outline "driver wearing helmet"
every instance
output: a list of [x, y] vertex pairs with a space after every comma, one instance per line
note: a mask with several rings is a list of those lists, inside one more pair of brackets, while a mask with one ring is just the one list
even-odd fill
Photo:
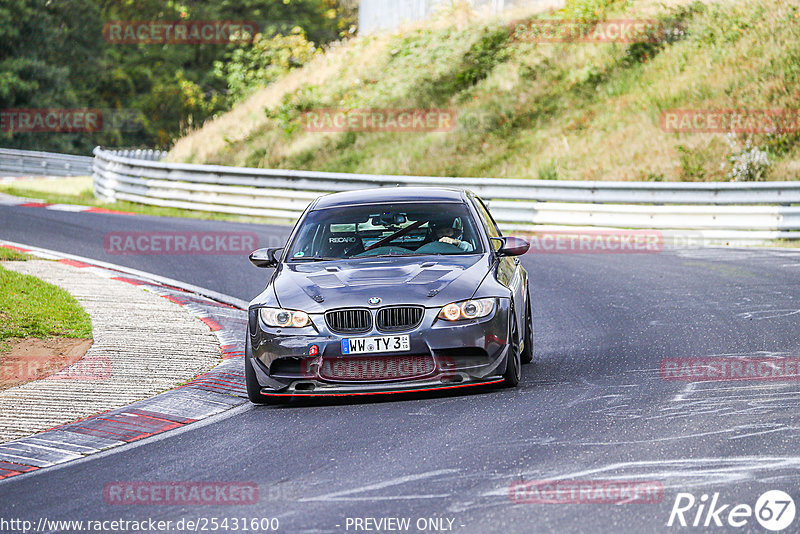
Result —
[[468, 241], [462, 240], [463, 235], [463, 231], [454, 227], [454, 219], [441, 219], [429, 221], [429, 226], [432, 231], [433, 239], [439, 242], [449, 244], [457, 247], [465, 252], [470, 252], [474, 251], [474, 246]]

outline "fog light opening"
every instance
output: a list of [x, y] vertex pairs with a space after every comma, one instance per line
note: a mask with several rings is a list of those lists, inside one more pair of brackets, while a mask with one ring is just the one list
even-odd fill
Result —
[[447, 375], [442, 377], [441, 380], [442, 383], [447, 384], [458, 383], [463, 382], [464, 379], [462, 375], [455, 374], [457, 375]]

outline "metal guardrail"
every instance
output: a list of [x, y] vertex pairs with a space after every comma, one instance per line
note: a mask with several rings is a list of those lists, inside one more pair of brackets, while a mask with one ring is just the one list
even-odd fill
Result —
[[112, 152], [119, 156], [137, 160], [154, 161], [158, 161], [167, 153], [163, 151], [150, 149], [119, 149]]
[[647, 182], [598, 182], [371, 175], [243, 168], [208, 165], [180, 164], [133, 158], [131, 154], [104, 150], [99, 147], [94, 150], [94, 189], [98, 197], [162, 206], [236, 214], [296, 219], [312, 200], [325, 193], [376, 187], [423, 186], [467, 187], [491, 203], [492, 212], [503, 228], [521, 230], [541, 230], [545, 228], [616, 228], [655, 229], [685, 232], [691, 231], [716, 239], [755, 239], [800, 238], [800, 208], [790, 204], [800, 204], [800, 182], [653, 183]]
[[92, 168], [93, 158], [88, 156], [79, 156], [45, 152], [17, 150], [13, 149], [0, 149], [0, 175], [5, 176], [87, 176], [92, 174]]

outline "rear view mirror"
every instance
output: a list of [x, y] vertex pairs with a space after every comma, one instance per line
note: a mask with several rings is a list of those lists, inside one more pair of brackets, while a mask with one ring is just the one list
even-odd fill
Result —
[[396, 226], [401, 225], [407, 222], [406, 214], [398, 213], [383, 213], [379, 216], [372, 218], [372, 222], [373, 226]]
[[251, 263], [257, 267], [262, 268], [273, 268], [277, 266], [279, 262], [279, 253], [284, 249], [280, 248], [262, 248], [251, 253], [249, 257]]
[[528, 242], [520, 238], [511, 236], [513, 237], [507, 237], [501, 238], [503, 244], [497, 252], [497, 255], [502, 257], [517, 256], [521, 256], [528, 252], [530, 245]]

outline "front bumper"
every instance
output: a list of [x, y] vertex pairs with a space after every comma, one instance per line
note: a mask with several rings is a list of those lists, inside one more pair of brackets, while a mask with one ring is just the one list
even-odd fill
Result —
[[[329, 330], [322, 315], [311, 315], [315, 327], [281, 330], [268, 327], [261, 322], [257, 307], [250, 310], [249, 325], [250, 349], [246, 355], [265, 396], [294, 397], [391, 394], [402, 392], [417, 392], [459, 388], [500, 383], [506, 368], [508, 320], [509, 308], [507, 299], [499, 299], [492, 315], [485, 318], [454, 323], [437, 319], [439, 308], [426, 309], [422, 322], [414, 330], [388, 333], [375, 330], [352, 336], [339, 335]], [[342, 338], [373, 337], [384, 335], [409, 335], [411, 350], [406, 353], [369, 354], [370, 359], [389, 358], [407, 355], [430, 358], [434, 362], [428, 374], [411, 378], [371, 380], [350, 380], [325, 378], [320, 372], [323, 360], [334, 363], [338, 360], [354, 357], [342, 354]], [[309, 356], [309, 350], [314, 344], [319, 348], [319, 356]]]

